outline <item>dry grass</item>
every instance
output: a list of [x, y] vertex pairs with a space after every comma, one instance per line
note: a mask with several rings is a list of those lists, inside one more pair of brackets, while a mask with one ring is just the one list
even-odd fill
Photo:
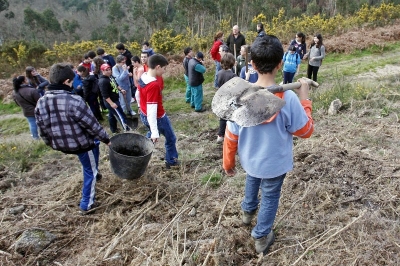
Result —
[[[296, 139], [294, 150], [295, 166], [285, 179], [280, 205], [274, 226], [277, 238], [269, 253], [264, 258], [256, 254], [250, 234], [251, 227], [242, 226], [240, 212], [245, 174], [240, 168], [234, 178], [223, 177], [221, 186], [214, 188], [200, 180], [205, 174], [222, 173], [221, 164], [222, 147], [215, 144], [217, 129], [204, 127], [197, 133], [189, 135], [185, 132], [176, 132], [178, 137], [178, 148], [183, 165], [180, 169], [166, 171], [162, 162], [164, 148], [162, 141], [158, 143], [145, 176], [137, 180], [129, 181], [117, 178], [110, 172], [106, 146], [101, 146], [101, 171], [104, 177], [96, 186], [97, 198], [102, 204], [93, 215], [83, 216], [79, 215], [77, 206], [82, 185], [81, 169], [76, 156], [54, 153], [44, 158], [28, 172], [14, 173], [7, 164], [0, 169], [1, 208], [0, 215], [0, 265], [178, 265], [400, 265], [400, 237], [399, 214], [400, 168], [398, 139], [400, 126], [396, 112], [390, 112], [388, 116], [378, 118], [381, 110], [370, 107], [366, 109], [348, 109], [336, 116], [327, 116], [321, 111], [314, 112], [315, 130], [313, 137], [306, 140]], [[57, 240], [39, 255], [20, 256], [10, 248], [22, 231], [32, 227], [41, 227], [57, 235]], [[8, 214], [8, 209], [20, 205], [26, 206], [24, 212], [17, 215]], [[199, 123], [206, 125], [207, 112], [200, 116]], [[368, 100], [363, 100], [358, 105], [370, 106]], [[183, 116], [170, 116], [173, 123]], [[380, 101], [378, 94], [372, 101]]]

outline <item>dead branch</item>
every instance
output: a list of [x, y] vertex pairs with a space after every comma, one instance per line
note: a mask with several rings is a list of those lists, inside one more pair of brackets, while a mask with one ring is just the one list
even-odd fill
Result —
[[0, 250], [0, 254], [7, 256], [12, 257], [12, 254], [9, 253], [4, 251]]
[[363, 217], [366, 212], [365, 210], [361, 215], [345, 226], [332, 235], [327, 238], [323, 241], [319, 243], [318, 243], [319, 241], [322, 237], [315, 242], [302, 253], [302, 255], [291, 265], [295, 265], [311, 250], [313, 250], [317, 248], [322, 245], [335, 236], [339, 234], [345, 230], [361, 218]]
[[222, 218], [223, 213], [226, 207], [228, 202], [231, 198], [231, 196], [229, 196], [222, 209], [220, 213], [218, 221], [215, 227], [216, 228], [218, 228], [221, 220]]

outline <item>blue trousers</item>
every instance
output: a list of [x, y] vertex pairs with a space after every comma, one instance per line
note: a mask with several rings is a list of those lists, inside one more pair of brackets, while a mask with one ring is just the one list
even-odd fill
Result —
[[120, 91], [119, 94], [119, 100], [121, 107], [124, 112], [130, 113], [132, 110], [131, 106], [132, 92], [130, 87], [128, 88], [123, 88], [126, 92], [126, 94], [124, 96]]
[[29, 124], [31, 135], [33, 139], [37, 140], [39, 139], [38, 130], [35, 117], [34, 116], [30, 116], [25, 118], [27, 119], [27, 120]]
[[[274, 178], [264, 178], [264, 179], [253, 177], [247, 174], [246, 178], [245, 189], [245, 196], [242, 202], [241, 206], [244, 211], [248, 212], [252, 212], [257, 210], [259, 202], [260, 204], [257, 219], [257, 225], [253, 228], [251, 233], [252, 237], [257, 239], [269, 234], [272, 228], [276, 215], [279, 203], [281, 189], [286, 173], [282, 175]], [[258, 198], [259, 189], [261, 192], [261, 204]]]
[[294, 82], [293, 81], [293, 79], [295, 75], [295, 71], [294, 73], [283, 71], [283, 83], [285, 84]]
[[114, 133], [117, 131], [117, 122], [118, 120], [121, 124], [123, 128], [123, 130], [125, 130], [127, 125], [126, 120], [126, 116], [121, 107], [119, 101], [117, 101], [114, 103], [118, 105], [117, 109], [112, 108], [109, 104], [109, 103], [104, 100], [104, 103], [109, 112], [108, 118], [111, 132]]
[[[165, 144], [166, 154], [165, 159], [168, 163], [172, 164], [176, 163], [176, 161], [178, 158], [178, 153], [176, 147], [176, 137], [169, 119], [167, 115], [165, 115], [161, 118], [157, 118], [157, 126], [160, 134], [164, 135], [165, 139]], [[150, 127], [147, 118], [148, 117], [141, 112], [140, 113], [140, 117], [143, 124], [150, 130]], [[152, 136], [150, 131], [148, 135], [147, 133], [147, 137], [148, 137]]]
[[83, 181], [82, 196], [80, 204], [80, 208], [85, 211], [89, 210], [95, 201], [95, 192], [96, 176], [98, 172], [99, 152], [99, 146], [100, 142], [97, 140], [95, 140], [96, 146], [92, 150], [82, 153], [78, 154], [78, 157], [82, 165], [83, 173]]
[[203, 92], [202, 83], [201, 85], [194, 87], [191, 86], [191, 100], [190, 102], [191, 106], [194, 106], [195, 110], [198, 111], [202, 109], [203, 96]]
[[186, 81], [186, 86], [185, 99], [186, 103], [190, 103], [191, 101], [191, 88], [189, 84], [189, 80], [187, 76], [185, 75], [184, 74], [185, 83]]
[[215, 60], [214, 60], [216, 68], [214, 80], [214, 86], [215, 88], [219, 88], [218, 83], [218, 74], [217, 76], [218, 71], [220, 71], [222, 69], [220, 63], [221, 62], [219, 62]]

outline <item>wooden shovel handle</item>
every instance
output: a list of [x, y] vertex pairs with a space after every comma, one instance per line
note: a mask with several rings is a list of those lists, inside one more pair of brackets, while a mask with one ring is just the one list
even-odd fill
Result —
[[[291, 83], [280, 85], [278, 85], [267, 89], [272, 93], [282, 92], [284, 91], [297, 89], [301, 87], [302, 83], [300, 82], [293, 82], [295, 83]], [[303, 77], [302, 79], [306, 81], [310, 86], [314, 87], [318, 87], [319, 85], [319, 84], [311, 79], [305, 78]]]

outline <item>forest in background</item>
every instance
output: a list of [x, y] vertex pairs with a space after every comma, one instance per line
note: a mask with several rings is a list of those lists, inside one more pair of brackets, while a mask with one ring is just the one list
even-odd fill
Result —
[[[230, 29], [234, 24], [238, 24], [243, 32], [255, 29], [254, 18], [261, 14], [266, 23], [272, 23], [273, 18], [277, 16], [280, 10], [284, 10], [284, 20], [289, 20], [303, 15], [312, 16], [319, 14], [325, 19], [339, 15], [346, 16], [352, 15], [364, 5], [373, 6], [378, 6], [383, 3], [399, 4], [400, 0], [387, 1], [381, 0], [357, 0], [353, 1], [341, 0], [273, 0], [266, 1], [258, 0], [249, 1], [227, 0], [115, 0], [108, 1], [99, 0], [0, 0], [0, 43], [16, 40], [38, 41], [48, 46], [58, 42], [88, 40], [102, 40], [108, 43], [119, 42], [142, 42], [149, 39], [153, 33], [165, 29], [171, 29], [173, 34], [188, 34], [194, 36], [211, 36], [219, 30], [218, 26], [227, 25]], [[295, 30], [297, 25], [292, 25]]]

